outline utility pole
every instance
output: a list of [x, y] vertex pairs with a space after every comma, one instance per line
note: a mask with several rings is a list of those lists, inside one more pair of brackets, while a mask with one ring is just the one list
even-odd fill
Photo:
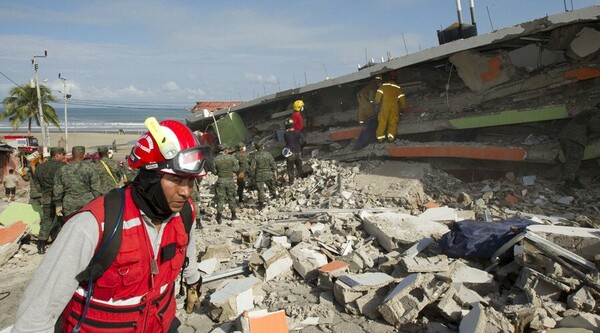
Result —
[[63, 89], [64, 109], [64, 117], [65, 125], [64, 123], [65, 129], [64, 127], [65, 135], [65, 151], [69, 152], [68, 135], [68, 128], [67, 107], [67, 100], [72, 96], [69, 94], [67, 94], [66, 87], [66, 78], [62, 77], [60, 73], [59, 72], [58, 77], [61, 81], [62, 79], [63, 85]]
[[37, 99], [38, 108], [40, 125], [41, 129], [42, 138], [44, 143], [43, 152], [48, 152], [49, 144], [50, 146], [48, 133], [46, 130], [46, 126], [45, 121], [43, 116], [43, 112], [41, 100], [41, 96], [38, 78], [38, 66], [36, 58], [43, 58], [47, 57], [47, 51], [45, 50], [43, 56], [38, 56], [34, 55], [32, 59], [32, 63], [34, 67], [34, 71]]

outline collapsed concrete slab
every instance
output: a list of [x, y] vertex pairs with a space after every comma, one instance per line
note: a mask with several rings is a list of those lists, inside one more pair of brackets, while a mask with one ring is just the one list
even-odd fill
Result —
[[213, 245], [209, 245], [206, 250], [205, 254], [201, 258], [201, 260], [206, 260], [211, 258], [215, 258], [222, 262], [228, 262], [231, 258], [231, 250], [229, 244], [217, 244]]
[[434, 274], [430, 273], [424, 274], [419, 273], [412, 274], [402, 280], [386, 297], [383, 303], [378, 310], [386, 321], [391, 324], [399, 327], [412, 321], [417, 318], [420, 312], [424, 307], [433, 302], [443, 293], [447, 290], [450, 284], [436, 278]]
[[532, 225], [527, 227], [527, 230], [531, 231], [540, 236], [566, 249], [571, 251], [588, 260], [593, 260], [594, 255], [600, 253], [600, 229], [562, 226], [542, 225]]
[[577, 35], [575, 39], [573, 39], [569, 47], [567, 54], [572, 57], [578, 59], [584, 58], [597, 52], [600, 48], [600, 31], [592, 28], [584, 27]]
[[446, 272], [441, 272], [437, 274], [453, 283], [460, 283], [473, 290], [484, 295], [489, 293], [498, 291], [498, 285], [494, 280], [492, 275], [486, 271], [471, 267], [458, 260], [450, 264], [450, 269]]
[[368, 234], [374, 236], [382, 247], [383, 247], [389, 252], [399, 247], [403, 247], [414, 244], [424, 238], [439, 238], [450, 230], [443, 224], [407, 214], [394, 212], [387, 212], [376, 214], [363, 212], [360, 216], [363, 222], [363, 227]]
[[438, 256], [425, 257], [421, 257], [403, 258], [400, 262], [404, 269], [409, 273], [443, 272], [449, 270], [449, 261], [446, 255], [436, 255]]
[[[534, 293], [535, 297], [539, 297], [544, 300], [551, 300], [556, 301], [560, 298], [563, 291], [568, 292], [570, 287], [527, 267], [524, 267], [521, 272], [514, 285], [524, 291]], [[534, 301], [532, 298], [528, 301]]]
[[576, 315], [567, 316], [558, 323], [557, 328], [575, 328], [586, 329], [590, 330], [595, 333], [600, 333], [600, 316], [595, 314], [589, 313], [580, 313]]

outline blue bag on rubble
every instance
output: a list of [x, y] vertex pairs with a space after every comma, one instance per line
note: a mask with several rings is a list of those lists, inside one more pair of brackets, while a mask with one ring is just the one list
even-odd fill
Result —
[[[466, 220], [454, 223], [450, 225], [450, 231], [442, 236], [438, 243], [445, 255], [454, 258], [461, 258], [483, 260], [490, 260], [492, 255], [501, 247], [517, 235], [524, 231], [526, 227], [532, 224], [538, 224], [530, 220], [519, 217], [515, 217], [498, 222], [488, 222], [472, 220]], [[513, 258], [513, 251], [509, 250], [499, 257], [502, 263], [510, 262]]]

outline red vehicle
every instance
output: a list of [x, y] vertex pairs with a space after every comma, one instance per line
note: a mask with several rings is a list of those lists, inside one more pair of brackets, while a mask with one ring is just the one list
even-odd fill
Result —
[[28, 153], [39, 150], [39, 146], [38, 139], [32, 136], [24, 135], [6, 135], [1, 137], [7, 144], [23, 152]]

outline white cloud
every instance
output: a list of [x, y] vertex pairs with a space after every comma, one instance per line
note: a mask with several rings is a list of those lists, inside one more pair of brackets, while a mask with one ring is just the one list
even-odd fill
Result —
[[173, 81], [169, 81], [163, 85], [163, 89], [170, 92], [178, 91], [180, 89], [177, 83]]
[[276, 77], [273, 75], [265, 76], [258, 74], [246, 73], [244, 76], [247, 81], [254, 82], [264, 84], [275, 84], [278, 82]]

